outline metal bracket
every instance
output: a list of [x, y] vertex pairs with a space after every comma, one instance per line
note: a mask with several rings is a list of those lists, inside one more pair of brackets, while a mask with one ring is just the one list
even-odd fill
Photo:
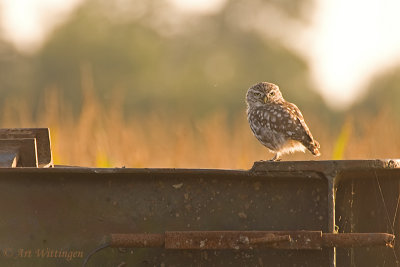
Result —
[[53, 167], [50, 139], [50, 133], [48, 128], [17, 128], [13, 129], [0, 129], [0, 167], [39, 167], [44, 168], [49, 167]]

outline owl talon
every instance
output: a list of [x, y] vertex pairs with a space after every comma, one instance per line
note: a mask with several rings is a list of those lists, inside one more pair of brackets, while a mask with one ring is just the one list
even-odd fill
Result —
[[272, 162], [281, 161], [280, 155], [277, 153], [278, 154], [274, 154], [276, 155], [270, 160], [268, 160]]

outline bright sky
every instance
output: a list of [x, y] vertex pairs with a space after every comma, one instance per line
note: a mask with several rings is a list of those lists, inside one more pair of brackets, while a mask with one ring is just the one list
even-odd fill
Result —
[[317, 11], [314, 18], [314, 23], [308, 34], [310, 46], [306, 51], [309, 56], [314, 79], [317, 85], [321, 90], [327, 102], [334, 106], [348, 105], [358, 96], [376, 74], [382, 72], [387, 68], [400, 63], [400, 0], [326, 0], [317, 2]]
[[29, 51], [29, 52], [37, 48], [41, 43], [45, 37], [45, 36], [56, 24], [61, 22], [66, 18], [68, 14], [81, 0], [7, 0], [0, 0], [0, 6], [2, 31], [6, 38], [12, 41], [20, 50]]
[[[305, 46], [299, 49], [309, 60], [314, 81], [326, 100], [332, 107], [341, 108], [348, 106], [357, 98], [373, 76], [386, 68], [400, 63], [400, 0], [316, 0], [316, 13], [312, 19], [313, 23], [311, 27], [304, 30]], [[80, 0], [1, 0], [0, 7], [3, 30], [5, 37], [15, 43], [20, 50], [31, 51], [38, 47], [54, 25], [62, 21]], [[188, 12], [207, 13], [217, 11], [227, 0], [169, 0], [183, 11]]]

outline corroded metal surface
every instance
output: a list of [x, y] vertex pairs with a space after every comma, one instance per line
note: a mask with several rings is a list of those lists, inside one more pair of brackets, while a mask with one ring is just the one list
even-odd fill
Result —
[[[400, 208], [399, 204], [400, 188], [400, 173], [398, 168], [393, 168], [393, 164], [388, 164], [387, 168], [383, 169], [371, 169], [367, 172], [363, 172], [353, 179], [342, 179], [337, 183], [336, 202], [336, 222], [338, 233], [351, 233], [355, 232], [374, 233], [390, 233], [395, 235], [397, 240], [400, 236]], [[337, 249], [337, 266], [400, 266], [397, 262], [400, 257], [400, 249], [398, 239], [393, 248], [384, 249], [380, 248], [363, 248]]]
[[[114, 168], [110, 169], [86, 168], [0, 168], [0, 189], [2, 193], [0, 229], [0, 252], [8, 257], [0, 257], [0, 266], [76, 266], [81, 264], [85, 255], [105, 242], [104, 237], [112, 233], [147, 233], [164, 234], [168, 232], [193, 231], [297, 231], [302, 230], [330, 234], [337, 230], [340, 234], [353, 233], [385, 233], [398, 235], [400, 231], [398, 204], [400, 184], [400, 171], [397, 160], [373, 160], [367, 161], [265, 162], [257, 162], [251, 170], [145, 169]], [[125, 250], [109, 249], [102, 250], [91, 259], [88, 266], [117, 266], [123, 262], [130, 266], [290, 266], [300, 263], [304, 266], [332, 266], [334, 250], [323, 246], [321, 250], [290, 250], [269, 248], [248, 250], [235, 249], [217, 250], [187, 250], [156, 248], [138, 248]], [[392, 248], [371, 247], [363, 248], [337, 248], [337, 266], [381, 266], [383, 261], [388, 266], [396, 266], [394, 255], [398, 254], [399, 249], [397, 245]], [[265, 235], [249, 238], [248, 244], [287, 243], [288, 235], [276, 236]], [[61, 257], [66, 251], [78, 256], [69, 260]], [[247, 244], [246, 236], [239, 237], [240, 245]], [[332, 245], [336, 240], [324, 241]], [[25, 257], [30, 251], [33, 257]]]
[[261, 173], [272, 172], [276, 173], [295, 172], [299, 173], [310, 171], [316, 174], [318, 173], [323, 176], [332, 175], [337, 176], [335, 183], [344, 178], [349, 178], [350, 179], [368, 177], [365, 173], [373, 170], [378, 171], [384, 170], [385, 171], [400, 169], [400, 159], [378, 159], [376, 160], [358, 160], [316, 161], [285, 161], [277, 162], [263, 161], [255, 162], [250, 171], [257, 173]]
[[383, 233], [324, 233], [320, 231], [173, 231], [162, 234], [145, 234], [141, 233], [131, 234], [112, 234], [110, 238], [110, 247], [125, 248], [155, 248], [178, 249], [198, 249], [202, 250], [225, 249], [232, 249], [236, 250], [243, 249], [258, 249], [263, 248], [286, 249], [293, 249], [297, 250], [304, 249], [314, 249], [318, 250], [324, 247], [363, 247], [382, 246], [393, 247], [395, 237], [393, 234]]
[[243, 249], [259, 249], [263, 248], [286, 249], [321, 249], [321, 243], [316, 241], [321, 238], [321, 231], [197, 231], [189, 232], [177, 231], [175, 232], [166, 232], [165, 247], [169, 249], [232, 249], [236, 250]]
[[[0, 169], [0, 190], [5, 201], [0, 202], [0, 213], [8, 215], [1, 218], [0, 229], [0, 250], [10, 248], [17, 254], [16, 258], [0, 258], [0, 263], [5, 266], [15, 263], [19, 266], [54, 266], [55, 259], [33, 257], [33, 259], [18, 258], [18, 248], [47, 249], [63, 248], [72, 251], [82, 251], [85, 256], [95, 248], [105, 243], [103, 237], [111, 233], [164, 233], [170, 231], [279, 231], [293, 231], [301, 229], [313, 231], [327, 231], [327, 180], [310, 173], [265, 174], [239, 170], [144, 169], [42, 168]], [[103, 250], [91, 258], [87, 266], [116, 266], [123, 261], [132, 266], [160, 265], [191, 266], [246, 266], [273, 263], [289, 266], [298, 261], [305, 262], [309, 266], [327, 266], [328, 256], [326, 251], [288, 252], [269, 249], [243, 252], [235, 250], [182, 251], [158, 248], [128, 250], [128, 254], [109, 249]], [[59, 258], [56, 266], [76, 266], [84, 260], [77, 258], [68, 262]]]
[[324, 233], [321, 240], [322, 242], [322, 246], [329, 247], [366, 247], [381, 246], [392, 247], [394, 246], [395, 236], [394, 234], [382, 233]]
[[158, 248], [165, 247], [165, 234], [149, 234], [139, 233], [137, 234], [112, 234], [109, 241], [111, 247], [122, 248], [126, 248], [130, 247], [135, 248]]

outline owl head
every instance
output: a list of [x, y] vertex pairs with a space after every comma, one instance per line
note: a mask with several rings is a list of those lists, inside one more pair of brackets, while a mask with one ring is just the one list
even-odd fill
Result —
[[250, 105], [254, 105], [258, 106], [263, 105], [269, 103], [280, 103], [284, 100], [278, 86], [272, 83], [265, 82], [261, 82], [261, 83], [256, 84], [249, 88], [247, 92], [246, 98], [246, 102]]

